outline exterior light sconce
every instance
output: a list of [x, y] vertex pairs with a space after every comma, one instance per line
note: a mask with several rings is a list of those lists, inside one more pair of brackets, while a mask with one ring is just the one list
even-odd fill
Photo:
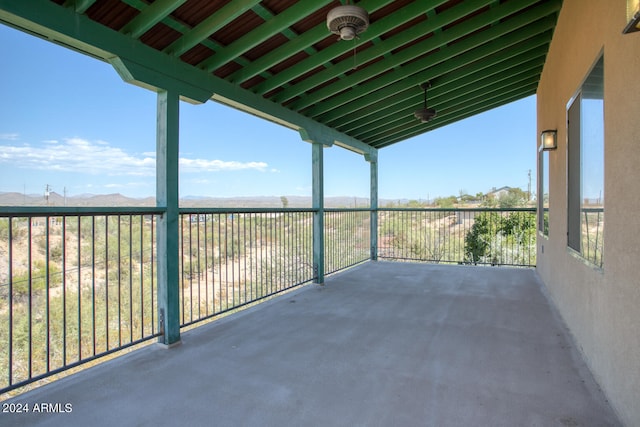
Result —
[[541, 133], [541, 144], [542, 150], [547, 151], [553, 150], [557, 149], [557, 130], [546, 130]]
[[640, 0], [627, 0], [627, 24], [623, 31], [626, 34], [640, 31]]

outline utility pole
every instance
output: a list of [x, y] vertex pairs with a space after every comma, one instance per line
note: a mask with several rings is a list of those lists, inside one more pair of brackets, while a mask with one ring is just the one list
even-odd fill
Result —
[[531, 178], [532, 180], [531, 173], [531, 169], [529, 169], [528, 172], [528, 190], [527, 194], [528, 200], [529, 202], [531, 199]]
[[45, 195], [46, 205], [49, 206], [49, 199], [50, 193], [52, 189], [50, 185], [48, 184], [46, 184], [45, 191]]

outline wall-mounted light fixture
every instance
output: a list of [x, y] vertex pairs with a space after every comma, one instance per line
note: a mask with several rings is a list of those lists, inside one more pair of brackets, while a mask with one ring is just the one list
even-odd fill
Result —
[[544, 151], [548, 151], [557, 149], [557, 130], [546, 130], [541, 133], [541, 146]]
[[627, 21], [628, 23], [624, 29], [622, 33], [630, 33], [640, 31], [640, 0], [627, 0]]

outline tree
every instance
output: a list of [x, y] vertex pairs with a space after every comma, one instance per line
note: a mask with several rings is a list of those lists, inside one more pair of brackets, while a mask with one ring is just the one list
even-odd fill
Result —
[[535, 214], [530, 212], [513, 212], [506, 216], [501, 216], [496, 212], [484, 212], [476, 216], [472, 229], [465, 235], [465, 260], [472, 263], [482, 262], [499, 263], [524, 263], [524, 260], [510, 259], [504, 259], [501, 250], [493, 254], [491, 249], [504, 245], [512, 248], [516, 246], [525, 248], [535, 244], [536, 227]]
[[509, 188], [507, 194], [502, 195], [499, 199], [498, 202], [500, 208], [510, 208], [524, 206], [528, 198], [527, 193], [519, 188]]
[[289, 204], [289, 202], [286, 196], [281, 196], [282, 207], [285, 209], [288, 208]]
[[455, 203], [457, 203], [457, 199], [456, 196], [450, 196], [446, 198], [436, 198], [435, 201], [436, 206], [438, 206], [442, 208], [453, 208]]
[[475, 217], [474, 223], [471, 229], [465, 236], [465, 257], [469, 262], [476, 263], [482, 260], [487, 254], [492, 236], [496, 234], [498, 230], [500, 222], [500, 216], [495, 212], [483, 212]]
[[497, 207], [498, 203], [498, 201], [493, 194], [487, 194], [486, 196], [485, 194], [483, 201], [481, 205], [483, 207], [489, 208], [493, 208]]

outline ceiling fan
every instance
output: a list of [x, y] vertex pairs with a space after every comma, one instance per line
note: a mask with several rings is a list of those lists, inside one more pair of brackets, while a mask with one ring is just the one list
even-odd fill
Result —
[[424, 92], [424, 107], [420, 109], [415, 110], [414, 115], [420, 122], [424, 123], [428, 122], [434, 118], [435, 118], [437, 114], [435, 109], [427, 107], [427, 89], [431, 87], [431, 82], [427, 82], [420, 85], [420, 87]]
[[336, 7], [327, 13], [327, 28], [333, 33], [339, 35], [339, 39], [344, 40], [352, 40], [367, 29], [369, 25], [369, 17], [368, 12], [363, 8], [355, 5], [347, 4]]

